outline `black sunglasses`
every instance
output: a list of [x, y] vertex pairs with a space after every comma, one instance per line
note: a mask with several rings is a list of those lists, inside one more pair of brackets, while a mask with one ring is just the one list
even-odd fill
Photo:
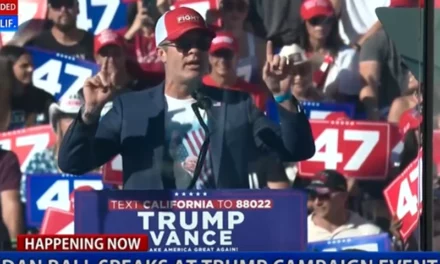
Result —
[[309, 192], [309, 199], [313, 200], [313, 201], [317, 199], [318, 198], [320, 200], [329, 200], [331, 196], [331, 194], [330, 193], [326, 194], [319, 194], [315, 192]]
[[188, 52], [190, 49], [195, 48], [200, 50], [201, 51], [208, 51], [211, 45], [212, 39], [213, 38], [207, 37], [200, 37], [196, 39], [184, 37], [182, 37], [172, 43], [164, 43], [160, 45], [163, 46], [168, 46], [175, 47], [179, 50], [184, 52]]
[[223, 58], [226, 60], [231, 60], [234, 56], [234, 52], [232, 50], [226, 49], [221, 49], [219, 50], [218, 50], [213, 53], [212, 52], [212, 56], [216, 57]]
[[235, 10], [241, 13], [245, 12], [247, 10], [248, 6], [248, 4], [244, 1], [223, 1], [222, 4], [221, 8], [226, 11], [228, 11], [230, 12]]
[[308, 21], [311, 25], [316, 26], [320, 25], [329, 24], [333, 23], [334, 19], [333, 17], [319, 16], [309, 19]]
[[55, 0], [50, 2], [50, 7], [55, 9], [59, 9], [63, 7], [67, 8], [71, 8], [74, 7], [75, 3], [75, 0]]

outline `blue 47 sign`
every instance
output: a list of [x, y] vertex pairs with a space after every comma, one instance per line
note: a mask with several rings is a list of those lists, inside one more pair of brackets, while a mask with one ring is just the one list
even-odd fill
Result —
[[121, 2], [121, 0], [78, 0], [79, 6], [80, 11], [77, 17], [77, 27], [90, 32], [95, 35], [106, 29], [119, 29], [125, 27], [127, 22], [127, 8], [126, 4]]
[[391, 251], [391, 242], [387, 233], [382, 233], [382, 234], [349, 238], [335, 239], [328, 240], [309, 243], [308, 246], [309, 251], [320, 252], [325, 252], [348, 251], [359, 251], [380, 252]]
[[26, 176], [26, 195], [27, 201], [26, 205], [27, 215], [27, 225], [34, 227], [40, 227], [46, 209], [50, 207], [68, 211], [71, 203], [70, 199], [70, 195], [74, 190], [85, 186], [89, 186], [97, 190], [103, 189], [102, 177], [98, 174], [93, 174], [78, 176], [58, 174], [32, 174]]
[[332, 113], [341, 112], [345, 114], [350, 119], [354, 118], [355, 114], [355, 108], [354, 104], [344, 103], [319, 102], [300, 102], [305, 112], [309, 119], [325, 119], [328, 115]]
[[33, 84], [38, 88], [42, 89], [51, 94], [58, 100], [65, 94], [68, 95], [76, 93], [82, 88], [86, 79], [98, 72], [98, 65], [93, 63], [76, 58], [72, 56], [46, 51], [35, 48], [28, 48], [32, 56], [35, 69], [33, 75]]

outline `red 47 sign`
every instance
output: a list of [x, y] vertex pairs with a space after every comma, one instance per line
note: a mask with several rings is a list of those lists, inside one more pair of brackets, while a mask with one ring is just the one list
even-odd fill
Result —
[[35, 154], [44, 150], [54, 145], [56, 141], [56, 136], [53, 131], [50, 125], [44, 125], [17, 130], [0, 133], [0, 146], [4, 149], [13, 151], [18, 157], [21, 166], [21, 170], [25, 171], [30, 161]]
[[422, 200], [422, 186], [421, 182], [422, 178], [422, 151], [420, 150], [418, 157], [408, 165], [408, 166], [383, 192], [385, 198], [389, 209], [392, 215], [395, 215], [398, 219], [402, 221], [402, 226], [400, 230], [401, 235], [405, 240], [410, 236], [417, 226], [421, 210]]
[[361, 179], [382, 179], [387, 176], [389, 167], [390, 145], [391, 130], [393, 129], [390, 124], [386, 123], [372, 122], [364, 122], [344, 120], [310, 120], [313, 134], [315, 139], [316, 153], [311, 159], [304, 161], [298, 163], [299, 175], [309, 177], [322, 170], [329, 169], [337, 170], [346, 176]]
[[103, 183], [110, 184], [118, 185], [122, 185], [123, 184], [122, 163], [122, 157], [119, 155], [115, 157], [110, 161], [108, 162], [103, 166]]

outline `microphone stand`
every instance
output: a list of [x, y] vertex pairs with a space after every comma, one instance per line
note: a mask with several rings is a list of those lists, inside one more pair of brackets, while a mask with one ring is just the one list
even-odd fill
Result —
[[191, 106], [201, 126], [205, 133], [205, 138], [200, 150], [197, 160], [196, 166], [190, 183], [187, 189], [190, 190], [194, 188], [196, 183], [199, 178], [204, 164], [206, 159], [207, 152], [209, 147], [210, 139], [210, 132], [208, 127], [201, 115], [199, 108], [208, 111], [212, 105], [212, 101], [207, 97], [203, 95], [196, 90], [192, 93], [192, 97], [197, 100]]

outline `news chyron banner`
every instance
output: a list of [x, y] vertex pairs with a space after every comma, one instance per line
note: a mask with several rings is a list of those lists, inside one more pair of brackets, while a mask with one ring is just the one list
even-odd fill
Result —
[[47, 0], [19, 0], [18, 21], [18, 26], [17, 31], [0, 32], [0, 47], [8, 45], [10, 41], [15, 37], [16, 32], [24, 32], [29, 30], [38, 32], [43, 30], [43, 23], [39, 23], [45, 19], [46, 19], [48, 7]]
[[309, 251], [318, 252], [327, 252], [350, 251], [358, 251], [379, 252], [383, 252], [392, 251], [391, 242], [387, 233], [381, 233], [383, 234], [375, 235], [358, 237], [338, 239], [334, 239], [309, 243], [308, 247]]
[[438, 252], [397, 252], [393, 253], [349, 252], [339, 252], [328, 254], [324, 254], [293, 252], [231, 252], [226, 254], [221, 252], [208, 252], [204, 253], [196, 252], [179, 253], [171, 252], [166, 253], [148, 252], [144, 253], [140, 252], [135, 252], [128, 254], [121, 254], [121, 252], [106, 252], [95, 250], [98, 252], [66, 252], [62, 253], [50, 252], [32, 252], [32, 254], [22, 254], [25, 252], [2, 252], [2, 264], [30, 264], [37, 263], [60, 264], [403, 264], [439, 264]]
[[12, 32], [17, 31], [18, 27], [18, 0], [2, 0], [0, 3], [0, 32]]
[[293, 190], [243, 190], [183, 191], [161, 191], [157, 190], [143, 191], [104, 191], [75, 192], [75, 234], [143, 234], [148, 236], [149, 251], [170, 252], [177, 251], [181, 252], [192, 251], [305, 251], [307, 247], [307, 210], [306, 205], [307, 197], [304, 192]]

